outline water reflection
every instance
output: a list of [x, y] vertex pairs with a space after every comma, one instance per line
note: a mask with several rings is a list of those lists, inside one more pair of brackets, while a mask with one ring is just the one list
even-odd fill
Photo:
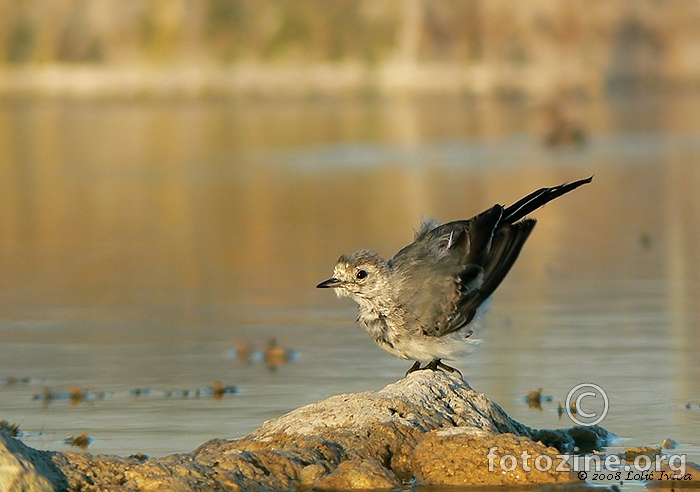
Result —
[[[406, 364], [379, 351], [354, 324], [354, 306], [319, 295], [313, 286], [328, 275], [339, 255], [365, 246], [388, 256], [410, 241], [421, 217], [466, 218], [496, 202], [508, 203], [539, 187], [596, 174], [594, 184], [537, 212], [539, 222], [519, 261], [497, 294], [481, 349], [459, 366], [471, 384], [503, 405], [516, 418], [534, 427], [560, 427], [556, 405], [583, 377], [607, 389], [612, 407], [603, 425], [641, 445], [672, 437], [698, 457], [700, 412], [684, 405], [700, 403], [699, 313], [700, 170], [700, 97], [657, 95], [588, 104], [583, 111], [590, 138], [582, 149], [547, 149], [542, 144], [537, 105], [464, 99], [318, 100], [287, 102], [80, 103], [63, 101], [4, 102], [0, 118], [0, 378], [29, 378], [29, 384], [0, 387], [0, 418], [47, 431], [30, 444], [64, 450], [61, 438], [88, 432], [91, 452], [164, 454], [190, 450], [208, 438], [242, 435], [284, 411], [332, 394], [378, 388], [402, 375]], [[230, 354], [242, 340], [261, 351], [274, 337], [277, 347], [291, 347], [298, 357], [269, 371], [263, 364], [237, 362]], [[65, 391], [73, 384], [124, 396], [45, 408], [30, 398], [44, 387]], [[240, 394], [222, 399], [137, 398], [128, 392], [138, 387], [161, 391], [216, 387], [217, 379], [240, 389]], [[540, 386], [553, 399], [535, 413], [522, 403], [522, 395]]]

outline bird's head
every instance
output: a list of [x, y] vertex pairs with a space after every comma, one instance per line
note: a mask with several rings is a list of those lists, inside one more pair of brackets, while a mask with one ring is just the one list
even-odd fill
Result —
[[350, 255], [344, 255], [340, 257], [334, 269], [333, 277], [318, 284], [316, 288], [333, 288], [338, 296], [349, 297], [359, 303], [371, 301], [388, 287], [388, 266], [386, 261], [376, 253], [368, 250], [360, 250]]

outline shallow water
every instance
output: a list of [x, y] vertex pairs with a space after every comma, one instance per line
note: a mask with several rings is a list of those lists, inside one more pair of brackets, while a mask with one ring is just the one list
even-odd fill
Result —
[[[91, 453], [163, 455], [189, 451], [210, 438], [241, 436], [290, 409], [338, 393], [378, 389], [402, 376], [411, 363], [386, 356], [354, 325], [355, 305], [313, 286], [329, 276], [339, 254], [369, 247], [388, 257], [409, 241], [421, 217], [467, 218], [496, 203], [511, 203], [534, 189], [595, 174], [594, 182], [536, 212], [539, 223], [512, 272], [496, 293], [478, 351], [457, 365], [471, 385], [494, 399], [514, 418], [533, 427], [553, 428], [573, 425], [555, 410], [571, 388], [586, 381], [600, 385], [609, 396], [609, 411], [602, 425], [622, 438], [613, 447], [657, 444], [672, 437], [689, 460], [700, 461], [700, 193], [700, 96], [636, 94], [601, 103], [581, 103], [581, 115], [591, 133], [583, 149], [550, 149], [541, 145], [542, 122], [535, 104], [456, 99], [265, 102], [220, 101], [151, 103], [2, 102], [0, 114], [0, 378], [31, 378], [0, 387], [0, 418], [21, 425], [26, 443], [41, 449], [68, 450], [64, 437], [89, 432]], [[295, 359], [272, 371], [256, 352], [249, 364], [236, 360], [234, 348], [243, 341], [259, 352], [272, 338], [295, 351]], [[32, 399], [48, 387], [53, 393], [69, 392], [72, 384], [89, 393], [86, 401]], [[522, 396], [539, 387], [554, 398], [539, 410], [527, 407]], [[205, 392], [217, 379], [240, 392], [217, 399]], [[152, 392], [137, 397], [130, 392], [138, 388]], [[205, 389], [198, 398], [181, 392]]]

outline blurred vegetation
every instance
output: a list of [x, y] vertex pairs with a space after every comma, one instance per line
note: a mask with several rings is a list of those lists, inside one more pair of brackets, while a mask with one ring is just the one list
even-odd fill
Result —
[[2, 420], [0, 423], [0, 430], [6, 430], [11, 437], [18, 437], [21, 433], [20, 429], [18, 424], [12, 423], [6, 420]]
[[341, 60], [351, 58], [374, 62], [384, 56], [394, 43], [399, 22], [400, 0], [381, 2], [342, 0], [330, 2], [314, 0], [273, 0], [261, 2], [254, 0], [174, 0], [162, 1], [106, 0], [100, 1], [16, 0], [6, 2], [0, 8], [3, 17], [0, 44], [5, 62], [16, 65], [33, 62], [99, 62], [152, 60], [171, 61], [194, 54], [218, 62], [232, 62], [245, 59], [270, 60]]
[[425, 86], [435, 83], [453, 88], [498, 86], [507, 91], [509, 85], [528, 85], [542, 89], [550, 86], [539, 79], [558, 80], [562, 85], [588, 87], [589, 92], [641, 80], [659, 85], [671, 82], [700, 84], [700, 2], [689, 0], [662, 2], [655, 0], [525, 0], [517, 3], [507, 0], [204, 0], [6, 0], [0, 4], [0, 72], [19, 68], [57, 66], [68, 68], [77, 64], [94, 67], [193, 67], [225, 69], [252, 64], [258, 66], [332, 66], [354, 64], [366, 71], [352, 83], [371, 84], [372, 71], [401, 64], [428, 67], [432, 64], [463, 70], [471, 67], [475, 73], [445, 74], [397, 74], [394, 79]]

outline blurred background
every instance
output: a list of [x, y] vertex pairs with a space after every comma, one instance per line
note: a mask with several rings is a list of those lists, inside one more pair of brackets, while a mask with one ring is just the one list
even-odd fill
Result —
[[[36, 448], [67, 450], [66, 437], [89, 433], [89, 452], [161, 455], [191, 450], [209, 438], [241, 436], [282, 413], [332, 394], [377, 389], [401, 377], [411, 364], [384, 354], [354, 323], [355, 306], [313, 286], [329, 277], [339, 255], [364, 247], [388, 257], [409, 242], [422, 217], [465, 219], [497, 203], [510, 204], [533, 190], [596, 174], [594, 181], [533, 214], [540, 221], [513, 270], [497, 292], [479, 350], [457, 365], [474, 388], [484, 392], [526, 425], [551, 428], [573, 425], [556, 411], [570, 389], [585, 381], [606, 389], [611, 408], [602, 425], [621, 437], [614, 446], [653, 445], [671, 437], [694, 460], [700, 459], [700, 195], [700, 3], [696, 1], [419, 0], [371, 1], [122, 0], [0, 1], [0, 419], [19, 426], [22, 439]], [[552, 399], [530, 409], [522, 397], [539, 388]]]
[[696, 48], [700, 40], [700, 7], [695, 0], [664, 2], [649, 0], [584, 1], [530, 0], [514, 3], [506, 0], [384, 0], [293, 1], [219, 0], [48, 0], [4, 0], [0, 6], [0, 52], [3, 68], [0, 78], [0, 95], [55, 95], [83, 97], [261, 96], [444, 94], [526, 96], [551, 96], [553, 91], [566, 90], [597, 98], [614, 89], [628, 90], [633, 87], [695, 86], [700, 80], [700, 57]]

